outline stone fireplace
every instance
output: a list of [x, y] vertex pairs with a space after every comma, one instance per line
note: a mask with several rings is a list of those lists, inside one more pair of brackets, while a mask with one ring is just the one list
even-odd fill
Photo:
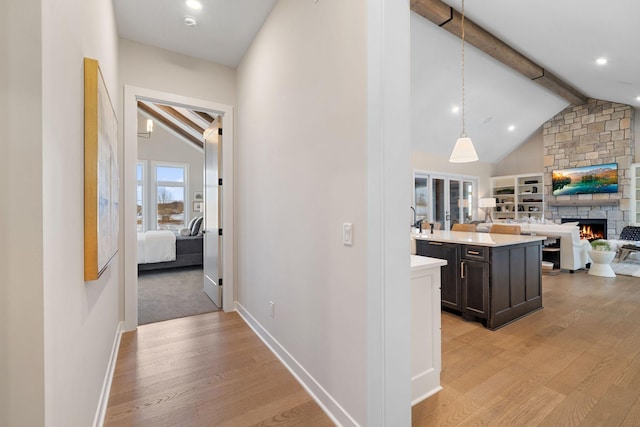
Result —
[[580, 239], [586, 239], [590, 241], [600, 239], [607, 239], [607, 219], [592, 219], [570, 218], [562, 218], [560, 223], [578, 222], [578, 226], [580, 230]]
[[[543, 125], [544, 193], [546, 209], [545, 217], [559, 224], [564, 219], [580, 220], [605, 219], [605, 237], [617, 238], [623, 227], [630, 223], [630, 202], [631, 196], [630, 167], [634, 158], [634, 110], [631, 106], [607, 101], [590, 99], [586, 104], [568, 107]], [[618, 163], [618, 193], [586, 194], [559, 196], [552, 196], [552, 171], [577, 167], [599, 165], [609, 163]]]

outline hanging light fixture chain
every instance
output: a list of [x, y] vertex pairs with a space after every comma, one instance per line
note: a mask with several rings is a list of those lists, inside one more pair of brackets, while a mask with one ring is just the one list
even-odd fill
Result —
[[465, 74], [464, 70], [465, 62], [465, 33], [464, 29], [465, 13], [465, 0], [462, 0], [461, 13], [461, 45], [462, 43], [461, 52], [461, 70], [462, 92], [462, 132], [461, 136], [466, 138], [465, 117]]
[[478, 156], [471, 140], [466, 133], [466, 125], [465, 121], [466, 117], [465, 98], [465, 34], [464, 26], [465, 20], [465, 0], [462, 0], [461, 11], [461, 71], [462, 105], [462, 132], [455, 145], [450, 157], [449, 161], [453, 163], [460, 163], [473, 162], [478, 160]]

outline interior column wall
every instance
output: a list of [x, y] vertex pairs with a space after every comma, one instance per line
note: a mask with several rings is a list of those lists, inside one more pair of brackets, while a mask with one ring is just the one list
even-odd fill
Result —
[[[42, 205], [43, 195], [42, 152], [43, 134], [41, 101], [42, 97], [41, 70], [42, 37], [40, 25], [42, 9], [40, 0], [0, 1], [0, 125], [0, 143], [2, 150], [0, 157], [0, 270], [0, 426], [44, 425], [44, 331], [43, 294], [43, 253], [42, 248], [43, 214]], [[25, 20], [32, 24], [24, 25]]]
[[[367, 1], [323, 0], [317, 3], [294, 0], [282, 0], [277, 3], [237, 69], [238, 95], [236, 165], [237, 300], [269, 336], [312, 378], [311, 382], [323, 388], [325, 404], [342, 408], [335, 415], [343, 425], [366, 424], [366, 320], [367, 188], [366, 179], [367, 85]], [[343, 223], [353, 223], [353, 246], [344, 246], [342, 240]], [[275, 315], [270, 315], [270, 301], [275, 303]]]

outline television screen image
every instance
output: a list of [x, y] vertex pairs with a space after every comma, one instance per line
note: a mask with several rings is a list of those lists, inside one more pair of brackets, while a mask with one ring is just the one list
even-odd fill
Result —
[[618, 172], [617, 163], [581, 167], [552, 171], [552, 194], [555, 196], [582, 194], [605, 193], [618, 193]]

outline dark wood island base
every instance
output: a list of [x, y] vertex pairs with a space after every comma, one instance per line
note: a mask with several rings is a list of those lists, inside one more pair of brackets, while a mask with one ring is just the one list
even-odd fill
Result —
[[[542, 308], [541, 247], [543, 238], [524, 239], [520, 236], [512, 241], [507, 237], [497, 237], [494, 242], [486, 243], [487, 237], [478, 237], [484, 245], [477, 245], [470, 236], [483, 233], [440, 232], [441, 236], [435, 234], [422, 238], [416, 237], [416, 249], [417, 255], [446, 259], [448, 264], [442, 267], [442, 308], [460, 315], [465, 319], [481, 321], [488, 329], [494, 330]], [[469, 243], [457, 243], [456, 240], [462, 240]]]

